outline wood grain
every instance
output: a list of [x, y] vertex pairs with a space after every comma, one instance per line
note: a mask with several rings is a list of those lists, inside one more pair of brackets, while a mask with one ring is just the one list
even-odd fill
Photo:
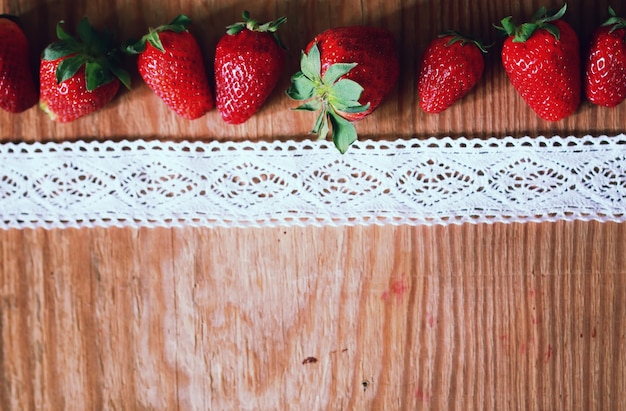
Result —
[[153, 229], [30, 230], [0, 232], [1, 312], [0, 398], [4, 409], [287, 409], [388, 409], [618, 409], [626, 391], [625, 359], [626, 323], [626, 225], [591, 223], [555, 223], [448, 227], [389, 227], [306, 229], [302, 228], [248, 229]]
[[[0, 231], [0, 410], [301, 410], [529, 409], [546, 410], [613, 410], [621, 408], [626, 394], [626, 225], [607, 223], [564, 223], [471, 225], [444, 227], [376, 227], [229, 229], [88, 229]], [[216, 40], [245, 7], [262, 20], [286, 15], [289, 20], [282, 33], [290, 53], [283, 82], [263, 110], [243, 126], [226, 126], [215, 111], [196, 121], [179, 120], [133, 74], [133, 90], [120, 93], [113, 103], [101, 112], [69, 124], [52, 124], [37, 107], [17, 116], [0, 112], [0, 141], [62, 141], [136, 138], [178, 140], [305, 139], [313, 118], [290, 110], [295, 105], [283, 94], [290, 74], [296, 71], [300, 50], [318, 32], [337, 25], [368, 24], [388, 27], [397, 35], [403, 66], [397, 89], [377, 112], [356, 126], [362, 138], [453, 136], [484, 137], [493, 136], [611, 134], [625, 131], [626, 103], [610, 111], [584, 102], [574, 115], [555, 124], [542, 121], [525, 106], [510, 86], [497, 60], [500, 41], [491, 25], [507, 15], [528, 19], [540, 5], [561, 6], [560, 2], [517, 1], [315, 0], [217, 1], [95, 1], [0, 0], [1, 12], [20, 15], [33, 46], [33, 62], [54, 35], [55, 22], [64, 18], [70, 28], [85, 14], [97, 26], [111, 28], [122, 39], [134, 37], [182, 12], [190, 15], [209, 68]], [[451, 27], [496, 43], [488, 55], [486, 75], [475, 91], [444, 114], [428, 116], [417, 108], [414, 77], [419, 58], [429, 39]], [[566, 18], [577, 29], [583, 49], [593, 28], [604, 20], [609, 1], [571, 2]], [[626, 13], [622, 4], [612, 4], [620, 14]]]

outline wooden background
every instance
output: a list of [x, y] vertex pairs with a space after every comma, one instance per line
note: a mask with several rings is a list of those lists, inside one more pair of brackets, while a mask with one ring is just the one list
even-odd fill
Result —
[[[88, 229], [0, 231], [0, 410], [268, 410], [559, 409], [614, 410], [624, 406], [626, 392], [626, 224], [562, 223], [431, 227], [367, 227], [235, 229]], [[545, 122], [532, 113], [511, 88], [498, 61], [501, 42], [491, 24], [510, 14], [521, 22], [542, 5], [561, 7], [558, 1], [383, 0], [153, 1], [99, 0], [79, 3], [61, 0], [1, 0], [1, 12], [20, 15], [32, 46], [33, 63], [54, 34], [55, 21], [64, 19], [71, 30], [84, 14], [95, 26], [111, 28], [122, 41], [184, 13], [193, 18], [192, 32], [197, 36], [210, 67], [214, 47], [226, 24], [237, 21], [244, 7], [261, 20], [289, 17], [281, 33], [290, 53], [283, 81], [263, 110], [243, 126], [225, 126], [215, 110], [195, 122], [179, 119], [133, 74], [133, 91], [124, 91], [103, 111], [69, 124], [53, 124], [36, 106], [21, 115], [0, 114], [0, 141], [59, 141], [136, 138], [180, 140], [305, 139], [314, 119], [310, 114], [289, 111], [296, 105], [283, 94], [291, 74], [296, 71], [300, 50], [316, 33], [333, 26], [363, 23], [384, 26], [396, 33], [403, 65], [400, 81], [391, 98], [374, 114], [356, 125], [362, 138], [450, 136], [485, 137], [494, 136], [616, 134], [626, 129], [626, 102], [614, 109], [597, 108], [584, 101], [575, 115], [556, 123]], [[417, 61], [430, 38], [450, 27], [494, 42], [483, 80], [472, 94], [444, 114], [428, 116], [418, 108], [414, 89]], [[570, 1], [566, 18], [579, 33], [583, 50], [594, 27], [605, 20], [608, 1]], [[626, 14], [622, 2], [612, 2], [618, 13]]]

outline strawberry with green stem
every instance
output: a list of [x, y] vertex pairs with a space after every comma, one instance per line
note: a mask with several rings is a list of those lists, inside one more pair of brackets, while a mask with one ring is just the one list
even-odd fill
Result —
[[187, 28], [191, 22], [190, 18], [181, 14], [168, 24], [152, 29], [138, 41], [132, 40], [125, 43], [124, 52], [137, 55], [137, 68], [142, 78], [149, 87], [166, 105], [181, 117], [191, 120], [199, 118], [214, 107], [213, 95], [210, 89], [208, 78], [201, 50], [196, 40]]
[[7, 15], [0, 15], [0, 108], [11, 113], [20, 113], [35, 105], [38, 100], [38, 91], [29, 60], [30, 47], [28, 39], [19, 25], [15, 16]]
[[243, 11], [243, 22], [236, 23], [227, 27], [227, 32], [217, 43], [214, 65], [217, 108], [223, 120], [229, 124], [243, 124], [259, 110], [276, 87], [284, 68], [284, 46], [277, 33], [278, 28], [287, 21], [286, 17], [282, 17], [273, 21], [261, 24], [252, 19], [248, 11]]
[[60, 122], [70, 122], [101, 109], [115, 96], [121, 84], [130, 89], [130, 75], [122, 68], [118, 55], [118, 48], [110, 32], [96, 30], [85, 16], [77, 26], [78, 39], [70, 35], [62, 28], [63, 20], [58, 23], [56, 29], [58, 40], [45, 48], [42, 54], [40, 66], [40, 90], [39, 105], [48, 114], [51, 119]]
[[426, 113], [438, 113], [443, 112], [473, 89], [482, 76], [485, 64], [483, 54], [487, 52], [486, 46], [481, 42], [467, 37], [453, 31], [447, 31], [430, 42], [425, 51], [418, 72], [417, 84], [420, 106]]
[[560, 10], [551, 15], [544, 6], [536, 13], [531, 22], [515, 26], [511, 16], [501, 19], [501, 26], [496, 27], [508, 36], [505, 40], [501, 52], [502, 62], [509, 80], [526, 103], [543, 119], [550, 121], [559, 121], [576, 111], [581, 99], [581, 83], [580, 54], [578, 37], [572, 27], [562, 19], [568, 6], [564, 5]]
[[584, 88], [587, 99], [594, 104], [606, 107], [614, 107], [621, 103], [626, 97], [626, 19], [617, 15], [613, 8], [609, 7], [609, 19], [594, 31], [586, 61], [584, 81]]
[[295, 110], [316, 111], [320, 112], [312, 130], [321, 140], [331, 133], [334, 144], [341, 153], [345, 153], [349, 147], [358, 137], [353, 122], [363, 119], [374, 111], [391, 91], [397, 82], [399, 75], [399, 60], [394, 35], [387, 29], [368, 26], [352, 26], [329, 29], [316, 36], [307, 46], [301, 57], [300, 70], [292, 76], [290, 86], [286, 93], [293, 99], [307, 101]]

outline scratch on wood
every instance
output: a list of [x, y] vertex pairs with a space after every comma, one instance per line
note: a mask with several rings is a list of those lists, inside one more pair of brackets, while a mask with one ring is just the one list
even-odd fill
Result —
[[318, 361], [316, 357], [310, 356], [306, 358], [302, 361], [302, 363], [303, 365], [317, 363]]
[[553, 352], [553, 348], [552, 347], [549, 343], [546, 351], [544, 355], [545, 357], [545, 362], [548, 363], [551, 357]]

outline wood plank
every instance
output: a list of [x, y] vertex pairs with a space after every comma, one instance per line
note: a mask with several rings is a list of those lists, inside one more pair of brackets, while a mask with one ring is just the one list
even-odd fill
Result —
[[624, 225], [592, 223], [558, 223], [439, 227], [222, 229], [9, 231], [0, 233], [2, 296], [2, 400], [4, 409], [283, 409], [286, 403], [295, 408], [332, 409], [505, 409], [512, 404], [535, 409], [616, 409], [626, 391], [625, 356], [626, 229]]
[[[624, 224], [563, 222], [546, 224], [474, 225], [443, 227], [357, 227], [238, 229], [89, 229], [0, 231], [0, 410], [110, 409], [115, 410], [194, 409], [493, 409], [618, 409], [626, 393], [626, 229]], [[397, 36], [403, 67], [397, 89], [375, 114], [356, 125], [362, 138], [450, 136], [486, 137], [493, 136], [613, 134], [625, 131], [626, 103], [610, 110], [583, 102], [575, 115], [556, 123], [543, 122], [526, 107], [511, 87], [497, 59], [501, 42], [491, 25], [507, 15], [528, 19], [540, 5], [560, 7], [561, 1], [535, 2], [378, 0], [333, 2], [329, 0], [203, 1], [158, 2], [6, 0], [0, 2], [1, 12], [20, 15], [33, 46], [33, 62], [54, 35], [55, 22], [64, 18], [70, 28], [85, 14], [98, 26], [111, 28], [122, 39], [134, 37], [182, 12], [193, 17], [192, 33], [197, 36], [210, 68], [216, 42], [227, 24], [238, 19], [244, 6], [262, 20], [287, 15], [282, 37], [290, 48], [285, 76], [269, 103], [244, 126], [226, 126], [215, 110], [195, 122], [179, 119], [133, 74], [133, 91], [123, 92], [101, 112], [69, 124], [52, 124], [37, 107], [17, 116], [0, 112], [0, 141], [62, 141], [137, 138], [177, 140], [283, 140], [308, 138], [312, 117], [291, 111], [294, 104], [284, 94], [290, 74], [297, 70], [300, 51], [314, 35], [332, 26], [363, 23], [389, 27]], [[474, 92], [445, 113], [430, 116], [418, 109], [414, 78], [420, 57], [429, 39], [451, 27], [496, 42], [487, 59], [486, 75]], [[578, 30], [583, 50], [593, 28], [605, 19], [608, 0], [591, 3], [570, 2], [566, 19]], [[623, 5], [612, 4], [623, 15]]]

